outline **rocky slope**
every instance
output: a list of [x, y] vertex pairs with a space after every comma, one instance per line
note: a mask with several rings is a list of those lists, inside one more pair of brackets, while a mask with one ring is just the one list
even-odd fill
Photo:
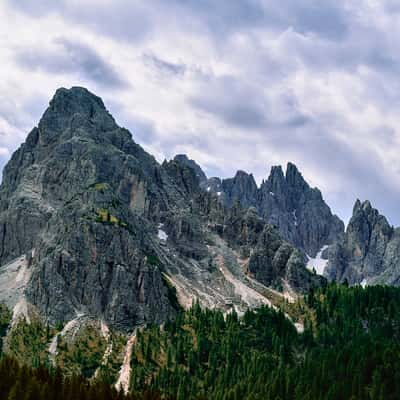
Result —
[[[344, 224], [337, 216], [333, 215], [318, 189], [310, 187], [294, 164], [288, 163], [285, 174], [280, 166], [272, 167], [269, 178], [262, 182], [261, 186], [258, 188], [253, 175], [239, 170], [234, 177], [227, 179], [212, 178], [202, 185], [208, 191], [217, 194], [225, 206], [230, 207], [238, 200], [243, 208], [255, 207], [262, 218], [277, 227], [283, 238], [304, 252], [311, 257], [315, 257], [323, 247], [335, 243], [344, 233]], [[190, 166], [186, 160], [179, 156], [176, 160]], [[198, 175], [201, 169], [196, 163], [195, 167]], [[203, 177], [201, 182], [205, 182]]]
[[[13, 310], [13, 324], [17, 324], [20, 317], [42, 319], [52, 324], [86, 319], [101, 320], [114, 329], [127, 331], [147, 323], [159, 323], [174, 315], [179, 306], [189, 307], [196, 298], [204, 306], [242, 312], [248, 308], [271, 303], [275, 299], [293, 296], [321, 282], [321, 278], [306, 269], [299, 252], [281, 238], [278, 231], [258, 216], [257, 209], [244, 209], [236, 204], [226, 209], [217, 195], [200, 189], [204, 178], [190, 161], [181, 157], [160, 165], [135, 142], [127, 130], [118, 126], [99, 98], [83, 88], [58, 89], [39, 123], [29, 134], [25, 142], [15, 153], [5, 168], [0, 193], [0, 298]], [[234, 198], [237, 192], [225, 190]]]
[[346, 280], [351, 284], [379, 284], [400, 285], [400, 229], [391, 227], [385, 217], [372, 207], [369, 201], [361, 203], [358, 199], [354, 206], [352, 216], [343, 239], [330, 249], [329, 262], [326, 271], [326, 276], [330, 279], [342, 282]]

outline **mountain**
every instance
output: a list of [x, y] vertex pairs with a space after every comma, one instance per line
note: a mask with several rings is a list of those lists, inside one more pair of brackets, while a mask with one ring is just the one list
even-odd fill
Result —
[[175, 315], [181, 306], [187, 308], [196, 300], [206, 307], [222, 309], [226, 312], [233, 309], [239, 312], [304, 292], [314, 285], [320, 285], [323, 279], [305, 269], [300, 252], [282, 238], [275, 228], [267, 224], [254, 208], [248, 209], [238, 206], [227, 208], [221, 203], [219, 196], [201, 189], [200, 185], [204, 177], [190, 160], [180, 156], [161, 165], [133, 141], [130, 133], [117, 125], [100, 98], [83, 88], [58, 89], [36, 128], [30, 132], [25, 142], [14, 154], [4, 170], [0, 196], [0, 297], [13, 311], [13, 325], [21, 316], [28, 320], [35, 316], [53, 325], [61, 322], [73, 327], [86, 319], [101, 321], [112, 328], [126, 331], [150, 323], [160, 323]]
[[[263, 306], [256, 310], [249, 310], [241, 319], [235, 312], [225, 315], [219, 310], [202, 309], [197, 303], [188, 311], [178, 313], [176, 318], [160, 326], [147, 327], [128, 336], [126, 350], [120, 355], [120, 338], [111, 331], [100, 337], [92, 330], [83, 337], [76, 335], [73, 343], [66, 342], [65, 327], [58, 337], [58, 351], [55, 357], [60, 368], [55, 371], [46, 367], [46, 328], [38, 324], [34, 325], [19, 324], [20, 336], [12, 336], [14, 343], [25, 344], [24, 358], [19, 363], [8, 354], [0, 358], [0, 399], [69, 400], [91, 400], [95, 399], [120, 400], [200, 400], [242, 399], [247, 400], [280, 399], [358, 399], [397, 400], [400, 396], [399, 374], [400, 304], [400, 288], [381, 286], [363, 288], [332, 284], [310, 292], [299, 304], [297, 310], [304, 315], [304, 332], [299, 333], [282, 311]], [[123, 387], [125, 394], [114, 389]], [[42, 341], [36, 340], [42, 333]]]
[[370, 202], [357, 200], [354, 206], [352, 215], [343, 239], [330, 249], [329, 260], [326, 271], [326, 276], [341, 283], [346, 280], [351, 284], [377, 284], [400, 285], [400, 229], [392, 227], [384, 216], [371, 206]]
[[193, 169], [199, 181], [200, 186], [204, 186], [205, 185], [207, 181], [207, 177], [206, 175], [200, 166], [193, 160], [188, 158], [187, 155], [183, 154], [179, 154], [174, 157], [174, 161], [185, 165]]
[[[273, 167], [270, 178], [258, 188], [252, 176], [240, 170], [233, 179], [207, 179], [194, 161], [182, 155], [160, 164], [133, 141], [131, 133], [118, 126], [101, 99], [83, 88], [58, 89], [43, 117], [5, 167], [0, 195], [0, 398], [119, 398], [235, 399], [294, 398], [398, 398], [397, 375], [400, 309], [400, 289], [380, 286], [364, 288], [333, 284], [305, 267], [305, 249], [335, 242], [328, 250], [319, 251], [314, 260], [325, 264], [324, 253], [332, 255], [327, 270], [331, 279], [375, 282], [373, 276], [397, 284], [398, 233], [368, 202], [356, 204], [352, 219], [344, 235], [341, 223], [331, 213], [318, 190], [310, 188], [294, 165], [289, 164], [285, 175], [280, 167]], [[299, 248], [291, 244], [303, 239]]]
[[[284, 239], [296, 247], [303, 250], [309, 257], [315, 257], [323, 247], [334, 243], [344, 234], [344, 224], [337, 216], [333, 215], [318, 189], [310, 187], [294, 164], [288, 163], [285, 175], [281, 166], [272, 167], [271, 172], [268, 179], [262, 182], [261, 186], [258, 188], [253, 175], [239, 170], [233, 178], [226, 179], [212, 178], [202, 185], [210, 192], [217, 193], [224, 205], [229, 208], [238, 200], [243, 208], [255, 207], [262, 218], [269, 223], [275, 225]], [[179, 156], [178, 161], [190, 166], [190, 164]], [[196, 164], [196, 172], [201, 168]]]

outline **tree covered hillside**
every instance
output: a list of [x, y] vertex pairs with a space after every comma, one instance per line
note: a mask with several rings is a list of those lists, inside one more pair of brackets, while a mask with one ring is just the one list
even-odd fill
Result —
[[294, 326], [283, 313], [265, 307], [254, 311], [249, 311], [240, 319], [235, 313], [225, 316], [219, 311], [202, 310], [197, 306], [161, 328], [154, 327], [139, 334], [132, 363], [132, 390], [139, 391], [146, 385], [167, 395], [176, 396], [180, 400], [191, 398], [215, 399], [219, 400], [262, 399], [400, 399], [400, 289], [388, 287], [352, 287], [332, 285], [308, 294], [304, 305], [305, 329], [303, 334], [298, 334]]
[[[265, 307], [247, 312], [240, 318], [235, 313], [224, 315], [219, 311], [202, 309], [196, 304], [191, 310], [179, 313], [176, 319], [161, 326], [148, 327], [137, 332], [131, 360], [131, 382], [129, 399], [208, 399], [223, 400], [256, 399], [291, 400], [305, 399], [314, 400], [338, 399], [392, 400], [400, 398], [400, 289], [379, 286], [366, 288], [330, 285], [309, 293], [297, 306], [304, 321], [304, 332], [299, 334], [292, 323], [283, 312]], [[0, 362], [0, 399], [125, 399], [110, 386], [111, 378], [105, 370], [98, 378], [87, 379], [68, 374], [64, 378], [60, 369], [40, 367], [32, 369], [20, 366], [11, 358], [3, 356]]]

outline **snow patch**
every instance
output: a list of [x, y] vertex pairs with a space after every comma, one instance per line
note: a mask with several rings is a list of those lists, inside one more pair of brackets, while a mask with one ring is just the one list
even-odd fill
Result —
[[366, 278], [364, 278], [360, 284], [364, 289], [368, 284], [368, 282]]
[[272, 196], [275, 196], [275, 193], [271, 191], [268, 193]]
[[168, 238], [168, 236], [165, 231], [161, 230], [160, 228], [158, 231], [158, 238], [161, 240], [166, 241]]
[[217, 196], [221, 196], [222, 192], [217, 192]]
[[163, 228], [163, 224], [159, 224], [158, 229], [158, 238], [163, 241], [167, 241], [168, 237], [168, 236], [164, 230], [161, 228]]
[[318, 253], [315, 258], [311, 258], [311, 257], [307, 255], [308, 261], [306, 267], [311, 271], [313, 271], [313, 267], [318, 275], [323, 275], [325, 269], [328, 262], [328, 260], [327, 259], [323, 259], [322, 256], [323, 252], [330, 246], [326, 245], [321, 248], [321, 249]]
[[212, 187], [207, 187], [206, 191], [207, 189], [207, 192], [210, 192], [211, 188]]

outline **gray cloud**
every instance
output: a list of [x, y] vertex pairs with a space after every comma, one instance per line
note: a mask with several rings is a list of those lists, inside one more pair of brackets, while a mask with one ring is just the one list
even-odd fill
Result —
[[36, 16], [47, 15], [51, 13], [58, 12], [73, 22], [91, 27], [103, 35], [105, 34], [125, 40], [141, 40], [154, 31], [153, 21], [160, 21], [168, 26], [168, 18], [189, 30], [197, 31], [201, 30], [211, 32], [217, 36], [235, 33], [239, 30], [259, 28], [267, 26], [274, 29], [285, 30], [291, 27], [298, 32], [304, 34], [316, 34], [330, 40], [343, 39], [347, 35], [351, 21], [348, 10], [333, 0], [326, 0], [322, 6], [319, 0], [283, 0], [278, 3], [273, 0], [242, 0], [233, 2], [206, 0], [201, 1], [193, 0], [172, 0], [167, 2], [163, 0], [156, 0], [147, 4], [138, 1], [124, 0], [114, 0], [111, 4], [106, 2], [97, 4], [94, 12], [93, 4], [89, 4], [61, 0], [56, 2], [47, 0], [38, 0], [33, 3], [31, 0], [21, 0], [15, 3], [8, 0], [10, 4], [25, 13]]
[[162, 59], [151, 53], [145, 53], [142, 57], [145, 65], [149, 67], [154, 69], [163, 74], [174, 76], [182, 76], [186, 70], [186, 66], [183, 64], [173, 63]]
[[71, 23], [88, 27], [101, 35], [105, 35], [127, 41], [132, 41], [141, 40], [152, 31], [152, 26], [149, 15], [148, 9], [144, 2], [124, 0], [114, 0], [112, 4], [105, 2], [73, 2], [66, 0], [51, 1], [49, 0], [21, 0], [16, 2], [11, 0], [6, 0], [11, 6], [17, 9], [22, 13], [36, 17], [47, 16], [53, 14], [58, 14]]
[[[400, 7], [395, 0], [340, 2], [333, 0], [240, 0], [236, 1], [156, 0], [149, 2], [126, 0], [93, 2], [35, 0], [7, 1], [8, 8], [36, 27], [48, 18], [58, 27], [55, 21], [60, 20], [69, 28], [61, 32], [42, 32], [53, 40], [51, 46], [25, 44], [23, 35], [16, 51], [10, 44], [10, 53], [15, 55], [16, 69], [23, 68], [22, 79], [30, 80], [29, 72], [39, 70], [51, 78], [63, 74], [101, 89], [100, 95], [115, 108], [116, 119], [131, 129], [135, 139], [161, 156], [172, 156], [174, 152], [186, 151], [205, 166], [209, 174], [232, 175], [237, 168], [252, 171], [258, 178], [265, 177], [271, 164], [293, 161], [304, 171], [306, 178], [325, 188], [326, 196], [334, 211], [347, 218], [356, 198], [368, 198], [396, 224], [400, 224], [400, 216], [397, 205], [400, 199], [400, 164], [394, 151], [400, 144], [398, 108], [400, 89], [398, 78], [400, 70], [400, 28], [397, 23]], [[12, 81], [0, 94], [0, 116], [14, 129], [24, 127], [37, 117], [43, 102], [43, 90], [35, 103], [33, 89], [15, 89]], [[110, 50], [115, 45], [118, 68], [102, 57], [104, 41]], [[90, 47], [83, 40], [94, 36], [100, 39]], [[71, 41], [69, 31], [74, 32], [73, 37], [82, 37], [82, 42]], [[10, 100], [25, 96], [21, 104]], [[46, 97], [55, 89], [51, 87], [46, 92]]]
[[54, 74], [67, 73], [77, 74], [87, 79], [105, 86], [114, 87], [119, 87], [129, 85], [120, 76], [112, 66], [107, 62], [93, 49], [85, 44], [74, 41], [64, 38], [59, 38], [53, 41], [53, 45], [51, 49], [40, 48], [22, 48], [17, 50], [15, 54], [16, 63], [28, 69], [40, 69]]
[[218, 78], [212, 77], [202, 82], [198, 89], [197, 94], [188, 99], [189, 103], [194, 107], [207, 113], [211, 114], [225, 122], [238, 128], [257, 129], [265, 131], [267, 129], [294, 128], [304, 126], [309, 122], [309, 118], [298, 110], [297, 100], [288, 93], [283, 93], [278, 96], [274, 95], [270, 97], [261, 91], [259, 86], [253, 83], [231, 76], [223, 76]]
[[250, 85], [231, 76], [224, 76], [219, 78], [210, 77], [202, 83], [196, 95], [188, 99], [191, 105], [201, 110], [216, 116], [229, 124], [244, 128], [262, 128], [267, 124], [266, 117], [268, 111], [263, 103], [263, 99], [257, 96], [258, 90]]

